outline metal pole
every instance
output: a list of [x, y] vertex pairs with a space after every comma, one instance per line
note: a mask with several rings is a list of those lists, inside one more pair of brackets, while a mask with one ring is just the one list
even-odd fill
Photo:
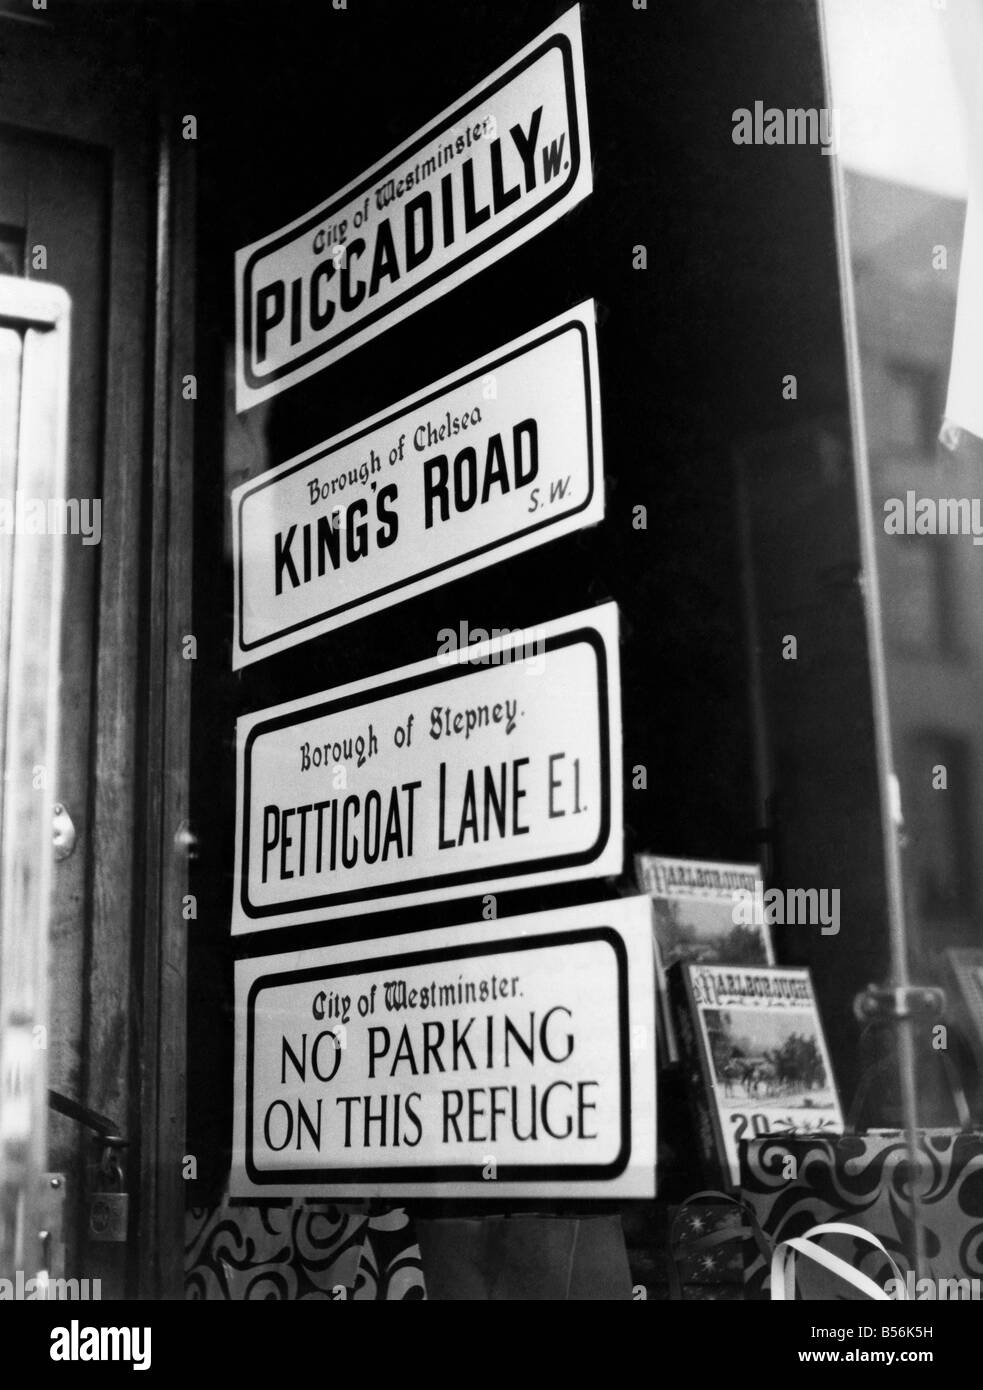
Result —
[[[899, 834], [892, 791], [893, 757], [881, 600], [863, 398], [855, 300], [846, 214], [846, 195], [840, 158], [838, 153], [830, 159], [834, 197], [837, 252], [851, 410], [851, 429], [857, 503], [868, 658], [872, 694], [877, 776], [887, 892], [891, 985], [898, 991], [908, 991], [910, 982]], [[919, 1168], [914, 1020], [908, 1015], [897, 1021], [898, 1060], [903, 1120], [912, 1174], [911, 1189], [913, 1245], [911, 1253], [916, 1279], [924, 1273], [924, 1238], [916, 1183]], [[825, 0], [818, 3], [826, 98], [833, 106], [828, 47]]]

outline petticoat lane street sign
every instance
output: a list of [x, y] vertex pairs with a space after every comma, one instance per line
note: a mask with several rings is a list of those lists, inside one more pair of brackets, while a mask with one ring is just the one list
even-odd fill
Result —
[[623, 857], [620, 693], [617, 606], [610, 603], [534, 628], [503, 634], [375, 677], [245, 716], [237, 722], [236, 863], [232, 929], [238, 934], [519, 887], [619, 874]]

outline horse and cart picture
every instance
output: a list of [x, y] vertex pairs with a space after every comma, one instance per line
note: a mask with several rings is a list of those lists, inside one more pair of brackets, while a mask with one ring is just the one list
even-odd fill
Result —
[[778, 1104], [784, 1107], [814, 1108], [832, 1102], [832, 1092], [822, 1048], [811, 1014], [807, 1012], [776, 1015], [750, 1010], [706, 1010], [703, 1016], [712, 1058], [719, 1100], [738, 1103]]
[[711, 1172], [734, 1187], [739, 1183], [738, 1141], [776, 1134], [843, 1131], [842, 1115], [809, 972], [800, 968], [704, 965], [678, 963], [669, 974], [684, 1073], [703, 1097], [693, 1096], [697, 1133]]

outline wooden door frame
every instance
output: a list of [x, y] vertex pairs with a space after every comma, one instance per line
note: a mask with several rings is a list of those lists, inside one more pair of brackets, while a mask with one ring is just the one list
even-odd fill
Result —
[[[91, 799], [84, 992], [87, 1023], [81, 1094], [72, 1098], [118, 1121], [132, 1144], [126, 1154], [130, 1215], [127, 1248], [79, 1242], [86, 1273], [101, 1276], [105, 1297], [183, 1298], [186, 975], [186, 853], [178, 833], [188, 814], [191, 662], [182, 656], [182, 637], [190, 632], [193, 403], [182, 398], [181, 377], [194, 372], [194, 145], [181, 139], [181, 114], [170, 94], [179, 88], [181, 6], [170, 7], [173, 25], [136, 0], [126, 11], [95, 5], [82, 15], [75, 6], [39, 26], [0, 14], [3, 66], [0, 123], [28, 134], [102, 148], [110, 160], [107, 226], [109, 261], [100, 491], [113, 513], [103, 529], [96, 610], [90, 762]], [[119, 79], [99, 45], [107, 16], [120, 26], [113, 34]], [[156, 106], [160, 127], [148, 130], [140, 113]], [[80, 1154], [89, 1138], [80, 1130]]]
[[140, 1052], [140, 1223], [136, 1241], [138, 1297], [182, 1299], [185, 1213], [185, 1159], [185, 1153], [187, 936], [196, 919], [187, 916], [188, 864], [195, 843], [189, 820], [190, 738], [192, 651], [192, 554], [194, 433], [194, 400], [186, 398], [183, 382], [194, 373], [195, 281], [195, 228], [194, 145], [181, 137], [181, 114], [166, 91], [162, 97], [157, 177], [157, 248], [153, 354], [152, 478], [150, 488], [149, 569], [145, 731], [143, 980], [142, 1041]]

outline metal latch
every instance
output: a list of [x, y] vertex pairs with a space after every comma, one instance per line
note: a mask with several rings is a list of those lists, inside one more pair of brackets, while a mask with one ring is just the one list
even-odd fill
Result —
[[76, 831], [72, 820], [65, 806], [60, 802], [54, 804], [52, 828], [54, 857], [57, 861], [61, 861], [71, 856], [75, 849], [77, 840]]
[[92, 1240], [121, 1242], [127, 1239], [129, 1195], [126, 1191], [126, 1177], [122, 1152], [130, 1142], [118, 1132], [119, 1127], [110, 1119], [53, 1090], [49, 1090], [49, 1107], [95, 1132], [94, 1146], [98, 1161], [89, 1166], [88, 1234]]
[[918, 1018], [925, 1019], [942, 1016], [946, 1006], [945, 992], [938, 987], [911, 985], [904, 989], [891, 986], [879, 986], [872, 983], [854, 998], [854, 1014], [860, 1022], [897, 1022]]

